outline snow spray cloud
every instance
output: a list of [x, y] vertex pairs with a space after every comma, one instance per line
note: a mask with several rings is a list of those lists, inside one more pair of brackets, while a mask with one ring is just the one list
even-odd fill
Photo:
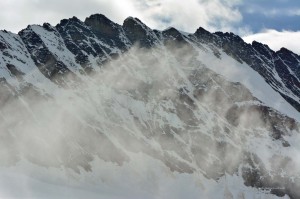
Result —
[[[204, 66], [205, 56], [201, 56], [191, 46], [170, 44], [149, 49], [134, 47], [116, 59], [106, 63], [99, 72], [90, 77], [82, 76], [82, 84], [66, 88], [58, 88], [51, 97], [42, 95], [29, 86], [21, 95], [11, 94], [10, 87], [1, 87], [2, 104], [1, 109], [1, 166], [13, 166], [24, 160], [32, 165], [55, 169], [62, 168], [76, 179], [94, 181], [94, 173], [104, 184], [124, 180], [123, 170], [131, 175], [125, 175], [130, 185], [137, 184], [153, 194], [148, 198], [165, 198], [154, 194], [164, 192], [159, 185], [163, 184], [157, 170], [162, 170], [170, 175], [187, 174], [193, 178], [219, 180], [228, 174], [243, 176], [246, 185], [261, 187], [275, 187], [282, 180], [297, 174], [299, 162], [290, 160], [289, 154], [299, 154], [298, 149], [284, 146], [293, 145], [289, 135], [297, 131], [297, 124], [292, 120], [265, 106], [258, 100], [241, 84], [230, 82]], [[107, 171], [112, 172], [124, 167], [114, 176], [107, 175]], [[269, 171], [274, 177], [274, 183], [267, 176]], [[287, 172], [280, 178], [279, 168]], [[259, 180], [259, 176], [264, 176], [269, 182]], [[296, 178], [292, 186], [298, 186]], [[261, 152], [256, 151], [260, 146]], [[153, 173], [154, 168], [159, 168]]]

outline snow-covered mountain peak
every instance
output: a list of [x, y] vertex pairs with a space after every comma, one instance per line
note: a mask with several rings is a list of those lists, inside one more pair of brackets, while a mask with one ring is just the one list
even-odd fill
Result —
[[[300, 172], [299, 150], [300, 93], [299, 56], [286, 49], [275, 52], [265, 45], [255, 42], [248, 44], [232, 33], [211, 33], [200, 27], [194, 34], [186, 34], [173, 28], [162, 31], [152, 29], [138, 19], [129, 16], [121, 26], [100, 14], [94, 14], [82, 21], [75, 17], [62, 20], [56, 27], [46, 23], [42, 25], [31, 25], [16, 34], [0, 30], [0, 143], [2, 169], [0, 173], [0, 191], [14, 197], [15, 193], [1, 182], [2, 175], [14, 180], [12, 173], [22, 173], [31, 179], [26, 181], [32, 184], [31, 196], [39, 195], [39, 187], [45, 187], [34, 180], [65, 185], [70, 198], [78, 193], [92, 193], [105, 198], [182, 198], [180, 194], [186, 194], [182, 187], [188, 190], [190, 198], [275, 198], [279, 197], [300, 198]], [[83, 191], [74, 191], [74, 184]], [[103, 196], [104, 186], [109, 197]], [[119, 191], [118, 195], [113, 195], [115, 190]]]

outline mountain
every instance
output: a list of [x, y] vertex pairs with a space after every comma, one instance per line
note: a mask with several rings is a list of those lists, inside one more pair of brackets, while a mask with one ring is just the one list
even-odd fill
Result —
[[16, 34], [6, 31], [0, 31], [0, 144], [0, 189], [1, 197], [10, 198], [28, 197], [33, 198], [224, 198], [300, 198], [299, 126], [300, 116], [300, 56], [284, 48], [275, 52], [266, 45], [256, 42], [249, 44], [233, 33], [211, 33], [201, 27], [192, 34], [182, 32], [172, 27], [162, 31], [152, 29], [136, 18], [128, 17], [122, 25], [113, 22], [103, 15], [95, 14], [82, 21], [75, 17], [63, 20], [54, 27], [47, 23], [41, 25], [31, 25]]

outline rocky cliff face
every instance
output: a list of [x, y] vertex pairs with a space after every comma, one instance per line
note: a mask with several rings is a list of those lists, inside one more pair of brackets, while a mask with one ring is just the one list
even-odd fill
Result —
[[[12, 166], [24, 159], [43, 167], [71, 169], [75, 172], [93, 172], [92, 162], [96, 158], [122, 166], [133, 159], [133, 154], [141, 153], [163, 163], [170, 171], [192, 175], [200, 175], [221, 183], [221, 179], [229, 175], [239, 177], [245, 186], [254, 187], [257, 193], [272, 194], [280, 197], [286, 195], [292, 198], [300, 198], [300, 192], [298, 150], [295, 140], [299, 133], [299, 68], [300, 56], [284, 48], [277, 52], [272, 51], [268, 46], [255, 42], [247, 44], [238, 36], [231, 33], [211, 33], [200, 27], [194, 34], [187, 34], [172, 28], [162, 31], [152, 30], [136, 18], [127, 18], [122, 25], [117, 24], [100, 14], [89, 16], [83, 23], [75, 17], [63, 20], [54, 27], [46, 23], [42, 26], [32, 25], [16, 34], [0, 30], [0, 117], [2, 121], [0, 127], [1, 165]], [[225, 190], [228, 198], [249, 197], [245, 192], [235, 196], [233, 190]]]

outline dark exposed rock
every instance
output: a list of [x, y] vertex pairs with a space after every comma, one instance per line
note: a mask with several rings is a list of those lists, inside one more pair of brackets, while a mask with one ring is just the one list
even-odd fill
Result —
[[94, 48], [93, 48], [87, 44], [93, 36], [93, 34], [89, 28], [85, 26], [85, 24], [78, 19], [74, 17], [70, 19], [65, 19], [60, 22], [56, 27], [56, 28], [60, 34], [64, 41], [66, 46], [75, 56], [76, 62], [80, 64], [85, 70], [88, 74], [89, 73], [93, 71], [90, 61], [89, 63], [88, 55], [99, 56], [104, 56], [104, 52], [102, 48], [101, 47], [97, 45], [93, 45]]
[[[46, 46], [43, 41], [39, 36], [38, 33], [37, 35], [29, 25], [27, 28], [23, 30], [18, 33], [23, 40], [31, 56], [38, 68], [42, 73], [44, 76], [52, 80], [56, 83], [60, 85], [65, 86], [64, 77], [67, 74], [70, 78], [79, 81], [78, 77], [73, 74], [63, 62], [58, 60], [57, 59], [49, 50]], [[50, 31], [56, 33], [59, 37], [59, 33], [55, 30], [48, 24], [43, 24], [48, 28], [45, 30], [51, 29]]]
[[129, 17], [123, 21], [123, 28], [126, 34], [126, 35], [132, 43], [137, 43], [142, 47], [152, 47], [157, 41], [156, 35], [153, 30], [152, 30], [140, 21], [138, 18]]
[[24, 73], [18, 70], [17, 70], [15, 66], [11, 64], [7, 64], [6, 66], [13, 75], [19, 78], [20, 76], [21, 78], [24, 74]]
[[108, 38], [114, 38], [118, 36], [118, 29], [119, 25], [116, 24], [110, 20], [105, 16], [101, 14], [94, 14], [87, 18], [86, 19], [84, 23], [88, 26], [90, 26], [96, 35], [97, 34], [98, 34]]
[[280, 50], [276, 52], [276, 53], [287, 66], [296, 74], [297, 78], [300, 78], [300, 68], [299, 64], [300, 56], [285, 48], [281, 48]]

